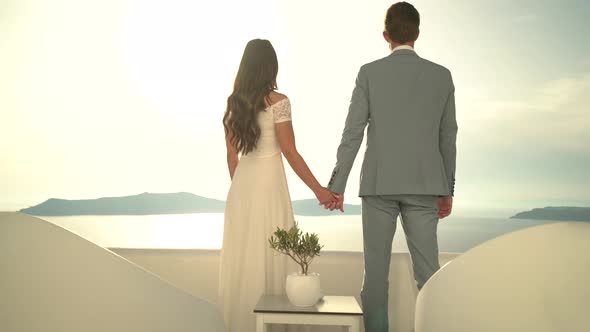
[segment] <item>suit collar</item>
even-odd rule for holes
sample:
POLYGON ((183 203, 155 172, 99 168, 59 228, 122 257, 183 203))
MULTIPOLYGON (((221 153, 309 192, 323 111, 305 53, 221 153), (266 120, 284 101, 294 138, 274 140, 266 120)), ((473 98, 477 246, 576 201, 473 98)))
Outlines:
POLYGON ((399 45, 397 46, 391 51, 392 53, 397 51, 400 50, 414 50, 413 47, 414 46, 408 45, 399 45))
POLYGON ((417 53, 412 49, 396 49, 395 51, 391 53, 391 56, 397 56, 408 55, 417 56, 417 53))

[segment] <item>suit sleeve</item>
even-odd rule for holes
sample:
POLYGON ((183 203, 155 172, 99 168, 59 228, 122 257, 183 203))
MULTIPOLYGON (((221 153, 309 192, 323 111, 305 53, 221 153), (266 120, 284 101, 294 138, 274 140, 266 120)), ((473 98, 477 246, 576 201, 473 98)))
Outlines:
POLYGON ((449 187, 449 194, 454 197, 456 161, 456 139, 458 128, 456 120, 455 101, 454 94, 455 90, 451 77, 451 86, 443 112, 441 119, 439 137, 439 149, 442 157, 445 170, 445 173, 449 187))
POLYGON ((328 185, 328 189, 336 193, 340 194, 344 193, 348 177, 361 144, 364 136, 364 131, 369 119, 369 105, 368 82, 364 68, 362 66, 357 77, 355 87, 353 91, 349 108, 341 141, 337 151, 337 162, 328 185))

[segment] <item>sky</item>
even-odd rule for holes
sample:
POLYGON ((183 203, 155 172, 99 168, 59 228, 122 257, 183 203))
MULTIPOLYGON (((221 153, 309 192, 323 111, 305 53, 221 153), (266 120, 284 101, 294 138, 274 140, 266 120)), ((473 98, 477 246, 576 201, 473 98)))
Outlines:
MULTIPOLYGON (((382 38, 383 20, 390 1, 274 1, 270 0, 201 2, 173 0, 161 1, 119 0, 91 1, 67 0, 0 0, 0 174, 0 210, 14 210, 37 204, 51 197, 75 199, 130 195, 145 192, 188 192, 224 200, 230 185, 221 120, 244 46, 252 38, 270 39, 279 58, 279 91, 288 95, 292 103, 293 121, 298 149, 320 181, 326 185, 333 167, 356 74, 361 65, 388 55, 388 47, 382 38)), ((421 14, 421 33, 416 45, 417 54, 451 69, 456 89, 457 117, 459 127, 455 203, 458 208, 529 208, 550 205, 590 206, 590 45, 584 37, 590 35, 590 4, 586 1, 426 1, 412 1, 421 14)), ((347 186, 346 200, 356 204, 362 152, 361 148, 347 186)), ((288 169, 288 179, 293 200, 314 197, 311 191, 288 169)))

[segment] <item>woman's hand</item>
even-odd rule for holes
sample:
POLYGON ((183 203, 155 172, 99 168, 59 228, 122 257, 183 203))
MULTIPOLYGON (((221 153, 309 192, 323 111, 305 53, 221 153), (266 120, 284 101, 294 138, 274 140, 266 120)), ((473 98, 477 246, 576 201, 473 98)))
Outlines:
POLYGON ((324 187, 320 187, 319 189, 315 191, 316 198, 318 199, 320 205, 324 205, 324 206, 330 203, 339 201, 338 200, 338 195, 332 192, 326 188, 324 187))

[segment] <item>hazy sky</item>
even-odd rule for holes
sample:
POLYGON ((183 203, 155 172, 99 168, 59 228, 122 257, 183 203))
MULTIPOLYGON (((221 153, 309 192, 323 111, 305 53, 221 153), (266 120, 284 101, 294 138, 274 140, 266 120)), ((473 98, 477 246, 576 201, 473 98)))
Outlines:
MULTIPOLYGON (((89 1, 71 0, 0 0, 0 210, 22 208, 52 197, 76 199, 154 192, 187 191, 210 197, 225 199, 229 184, 221 119, 245 43, 252 38, 269 38, 279 54, 279 89, 291 98, 298 149, 322 183, 326 184, 332 169, 356 73, 360 65, 389 54, 381 35, 384 13, 392 1, 225 1, 209 2, 170 0, 162 1, 118 0, 89 1)), ((530 207, 553 204, 590 205, 590 44, 586 39, 589 34, 590 4, 586 1, 429 1, 413 1, 422 16, 421 35, 415 47, 419 55, 450 68, 455 81, 459 129, 456 201, 459 207, 530 207)), ((289 170, 289 183, 294 200, 314 196, 289 170)), ((356 203, 362 147, 347 187, 347 196, 356 203)))

